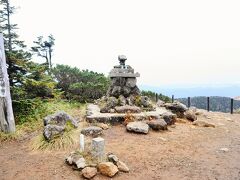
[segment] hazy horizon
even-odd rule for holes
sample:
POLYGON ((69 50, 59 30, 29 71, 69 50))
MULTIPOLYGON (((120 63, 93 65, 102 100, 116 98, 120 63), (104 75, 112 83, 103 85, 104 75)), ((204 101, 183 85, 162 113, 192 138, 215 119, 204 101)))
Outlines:
POLYGON ((187 0, 180 1, 174 0, 169 1, 145 0, 131 0, 133 1, 121 0, 116 1, 106 0, 99 1, 93 0, 86 1, 78 0, 69 0, 68 3, 61 1, 53 0, 49 1, 45 0, 11 0, 12 4, 19 7, 16 14, 13 18, 13 22, 19 25, 19 30, 20 38, 25 41, 30 47, 37 36, 53 34, 56 39, 53 59, 53 63, 58 64, 67 64, 71 66, 75 66, 81 69, 87 69, 103 73, 107 75, 113 66, 118 63, 117 58, 118 54, 123 54, 128 57, 127 64, 131 65, 141 76, 138 80, 139 85, 170 87, 209 86, 239 85, 240 68, 240 24, 237 23, 240 16, 240 2, 233 0, 226 1, 212 0, 195 1, 187 0))

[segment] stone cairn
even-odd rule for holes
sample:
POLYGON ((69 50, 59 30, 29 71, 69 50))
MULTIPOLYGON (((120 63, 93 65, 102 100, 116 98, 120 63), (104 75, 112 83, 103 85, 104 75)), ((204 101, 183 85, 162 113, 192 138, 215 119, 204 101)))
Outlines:
POLYGON ((125 112, 137 113, 141 112, 143 109, 146 110, 153 110, 153 106, 148 97, 144 96, 141 96, 139 88, 137 86, 137 77, 141 77, 139 73, 135 73, 133 68, 131 66, 124 64, 127 59, 125 55, 119 55, 118 58, 120 64, 115 66, 114 67, 110 72, 109 75, 111 82, 107 92, 107 95, 97 101, 97 104, 99 104, 101 113, 127 113, 125 112))

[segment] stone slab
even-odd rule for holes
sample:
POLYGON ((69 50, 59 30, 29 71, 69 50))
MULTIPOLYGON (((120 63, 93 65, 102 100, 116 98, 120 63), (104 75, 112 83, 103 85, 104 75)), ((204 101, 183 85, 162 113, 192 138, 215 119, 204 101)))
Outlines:
MULTIPOLYGON (((126 115, 125 113, 100 113, 99 108, 98 106, 93 104, 89 104, 87 108, 87 112, 90 112, 88 113, 92 115, 86 115, 86 120, 90 123, 98 122, 110 124, 115 125, 115 124, 119 124, 123 122, 126 115)), ((138 120, 144 120, 150 118, 160 118, 164 113, 169 112, 167 109, 160 107, 162 108, 158 108, 157 106, 156 111, 143 112, 139 113, 132 113, 131 115, 135 117, 138 120)))

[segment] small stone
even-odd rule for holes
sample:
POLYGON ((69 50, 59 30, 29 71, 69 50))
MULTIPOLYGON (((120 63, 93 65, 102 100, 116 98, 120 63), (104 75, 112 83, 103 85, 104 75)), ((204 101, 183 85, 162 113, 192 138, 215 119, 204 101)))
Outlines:
POLYGON ((91 126, 86 128, 85 128, 81 130, 81 133, 87 136, 91 136, 96 137, 102 134, 103 132, 102 128, 95 126, 91 126))
POLYGON ((83 169, 82 172, 83 177, 88 178, 86 179, 90 179, 94 177, 97 173, 97 169, 94 167, 87 167, 83 169))
POLYGON ((138 133, 142 133, 147 134, 149 130, 149 125, 145 123, 138 121, 134 121, 136 122, 132 122, 128 123, 126 127, 128 131, 138 133))
POLYGON ((120 171, 125 172, 129 172, 130 171, 126 164, 121 161, 119 161, 117 162, 117 166, 119 170, 120 171))
POLYGON ((158 120, 154 120, 146 121, 146 122, 149 126, 151 128, 154 130, 158 131, 161 130, 167 130, 167 123, 162 119, 156 119, 158 120))
POLYGON ((109 126, 107 124, 103 123, 98 123, 97 126, 103 129, 104 130, 110 129, 109 128, 109 126))
POLYGON ((201 127, 211 127, 215 128, 215 125, 201 120, 196 120, 198 121, 194 121, 193 124, 193 125, 201 127))
POLYGON ((118 171, 118 169, 116 165, 115 165, 111 162, 103 162, 99 164, 98 167, 99 170, 101 174, 105 175, 109 177, 113 177, 118 171))
POLYGON ((117 156, 113 154, 109 154, 111 155, 108 155, 108 160, 116 165, 116 164, 119 160, 117 156))
POLYGON ((86 162, 84 158, 83 157, 79 159, 75 162, 75 163, 78 169, 82 169, 86 167, 86 162))
POLYGON ((224 152, 228 152, 230 150, 227 148, 221 148, 220 151, 224 152))

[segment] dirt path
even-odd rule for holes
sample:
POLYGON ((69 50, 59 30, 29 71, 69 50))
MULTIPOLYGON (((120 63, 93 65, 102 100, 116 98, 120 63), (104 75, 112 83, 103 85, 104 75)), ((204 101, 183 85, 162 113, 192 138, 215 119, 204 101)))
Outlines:
MULTIPOLYGON (((155 132, 151 131, 148 135, 144 135, 127 133, 124 126, 117 126, 105 131, 106 149, 116 154, 124 162, 131 168, 131 173, 120 173, 113 179, 122 180, 167 180, 171 179, 190 180, 206 180, 210 179, 225 180, 240 180, 240 115, 233 115, 221 113, 209 113, 208 115, 211 119, 204 117, 199 118, 214 122, 215 128, 196 127, 189 124, 177 123, 175 127, 171 128, 166 132, 155 132), (222 151, 221 148, 227 148, 228 151, 222 151)), ((81 179, 80 172, 73 170, 63 163, 64 156, 69 152, 60 151, 51 153, 33 152, 29 150, 29 140, 22 142, 18 142, 4 143, 0 145, 0 179, 3 180, 31 180, 54 179, 52 180, 67 179, 72 180, 81 179)), ((109 179, 99 175, 93 179, 109 179)))

